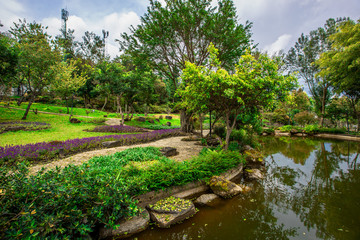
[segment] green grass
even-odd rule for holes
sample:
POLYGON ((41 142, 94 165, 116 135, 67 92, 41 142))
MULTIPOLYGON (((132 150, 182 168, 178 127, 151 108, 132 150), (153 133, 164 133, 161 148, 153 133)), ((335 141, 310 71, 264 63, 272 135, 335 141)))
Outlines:
POLYGON ((160 119, 159 122, 154 119, 157 118, 158 118, 159 114, 148 115, 147 119, 151 119, 150 118, 154 120, 154 123, 150 123, 149 121, 143 122, 141 122, 137 121, 138 116, 145 116, 142 114, 143 115, 138 114, 140 115, 136 116, 130 121, 125 122, 126 125, 152 129, 154 130, 172 128, 179 128, 181 124, 180 121, 180 120, 177 115, 171 115, 174 117, 170 120, 166 119, 160 119), (171 122, 171 127, 166 126, 167 121, 168 122, 171 122))
MULTIPOLYGON (((36 131, 26 131, 10 132, 4 133, 0 135, 0 146, 11 145, 18 145, 32 143, 51 141, 61 141, 71 139, 98 136, 111 135, 108 133, 86 132, 82 130, 94 128, 94 127, 99 125, 92 123, 88 123, 84 122, 77 124, 73 124, 69 122, 69 116, 62 116, 47 114, 40 113, 36 114, 30 111, 26 121, 29 122, 44 122, 52 124, 50 129, 36 131)), ((25 111, 5 108, 0 108, 0 122, 9 121, 19 121, 23 115, 25 111)), ((89 121, 92 119, 84 118, 78 118, 81 120, 85 121, 89 121)))

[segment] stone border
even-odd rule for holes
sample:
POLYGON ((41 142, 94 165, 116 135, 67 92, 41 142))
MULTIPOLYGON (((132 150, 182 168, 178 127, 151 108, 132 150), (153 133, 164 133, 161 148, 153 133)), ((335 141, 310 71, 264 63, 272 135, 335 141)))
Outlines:
POLYGON ((345 134, 339 134, 321 133, 311 135, 303 133, 292 134, 289 132, 281 132, 277 130, 276 129, 274 136, 285 136, 289 137, 291 136, 302 137, 306 137, 308 136, 320 138, 331 139, 341 140, 352 141, 360 141, 360 136, 356 136, 345 134))
MULTIPOLYGON (((137 196, 135 199, 139 201, 138 206, 143 208, 149 204, 152 204, 164 198, 171 196, 182 198, 190 198, 199 194, 207 192, 210 188, 204 181, 198 180, 199 181, 192 182, 185 185, 180 186, 176 186, 168 188, 169 189, 148 192, 144 194, 137 196)), ((238 166, 220 175, 221 176, 230 181, 237 177, 243 173, 243 164, 239 164, 238 166)))

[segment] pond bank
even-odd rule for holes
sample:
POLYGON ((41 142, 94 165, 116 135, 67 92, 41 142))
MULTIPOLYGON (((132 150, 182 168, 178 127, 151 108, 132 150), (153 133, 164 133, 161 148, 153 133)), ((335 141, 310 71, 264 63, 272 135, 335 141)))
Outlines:
POLYGON ((305 133, 300 133, 282 132, 278 130, 277 129, 274 133, 275 136, 288 136, 305 137, 309 136, 318 138, 329 139, 343 140, 350 141, 356 141, 360 142, 360 136, 356 136, 347 134, 336 134, 322 133, 314 134, 310 135, 305 133))

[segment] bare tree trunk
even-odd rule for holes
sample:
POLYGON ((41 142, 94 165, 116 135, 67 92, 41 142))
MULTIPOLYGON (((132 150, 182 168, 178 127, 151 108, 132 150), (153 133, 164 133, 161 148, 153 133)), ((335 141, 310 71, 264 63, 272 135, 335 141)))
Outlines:
POLYGON ((181 128, 180 130, 184 132, 189 133, 193 131, 193 125, 190 120, 192 116, 193 115, 188 113, 184 110, 181 110, 180 114, 181 128))
POLYGON ((69 111, 68 100, 66 96, 65 99, 67 110, 67 114, 69 114, 69 111))
POLYGON ((31 93, 31 95, 28 105, 24 114, 21 120, 26 120, 28 114, 31 106, 35 98, 35 95, 34 97, 31 93))
POLYGON ((101 111, 104 111, 104 109, 107 103, 108 98, 106 95, 104 105, 102 106, 101 111))
POLYGON ((117 105, 117 112, 119 112, 121 116, 121 119, 120 124, 123 125, 124 123, 124 114, 122 110, 121 103, 120 104, 121 95, 116 97, 117 105))
POLYGON ((225 142, 226 140, 225 145, 225 150, 228 150, 230 140, 230 136, 232 131, 235 126, 236 122, 237 114, 236 112, 235 115, 233 122, 231 124, 230 117, 230 112, 228 112, 230 111, 226 112, 226 135, 225 142))
POLYGON ((200 128, 200 134, 202 138, 203 136, 203 114, 201 113, 199 113, 200 128))
POLYGON ((320 126, 323 126, 324 122, 325 108, 325 104, 327 91, 327 87, 325 86, 324 85, 323 93, 321 101, 321 111, 320 126))

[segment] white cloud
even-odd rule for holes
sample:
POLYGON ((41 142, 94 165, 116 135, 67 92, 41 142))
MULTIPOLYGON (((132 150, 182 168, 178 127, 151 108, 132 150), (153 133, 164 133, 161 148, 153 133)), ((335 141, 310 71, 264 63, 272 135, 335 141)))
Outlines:
POLYGON ((25 9, 23 5, 16 0, 0 0, 0 20, 6 29, 9 29, 12 25, 13 27, 13 22, 18 22, 18 19, 22 17, 20 17, 25 11, 25 9))
POLYGON ((274 54, 279 51, 285 49, 289 43, 292 36, 289 34, 284 34, 279 37, 278 37, 276 41, 271 44, 264 47, 264 51, 267 51, 270 55, 274 54))
MULTIPOLYGON (((118 13, 114 12, 99 19, 84 19, 78 16, 70 15, 67 22, 67 28, 76 30, 74 31, 75 40, 80 41, 82 40, 82 37, 86 31, 94 32, 102 37, 102 28, 109 32, 109 37, 107 40, 107 52, 112 58, 119 54, 119 46, 114 40, 120 38, 120 33, 127 32, 130 26, 133 25, 135 26, 140 23, 140 18, 135 12, 132 11, 128 12, 118 13)), ((60 18, 44 18, 41 22, 44 26, 48 26, 48 34, 54 37, 60 33, 59 29, 61 28, 61 22, 60 18)))

